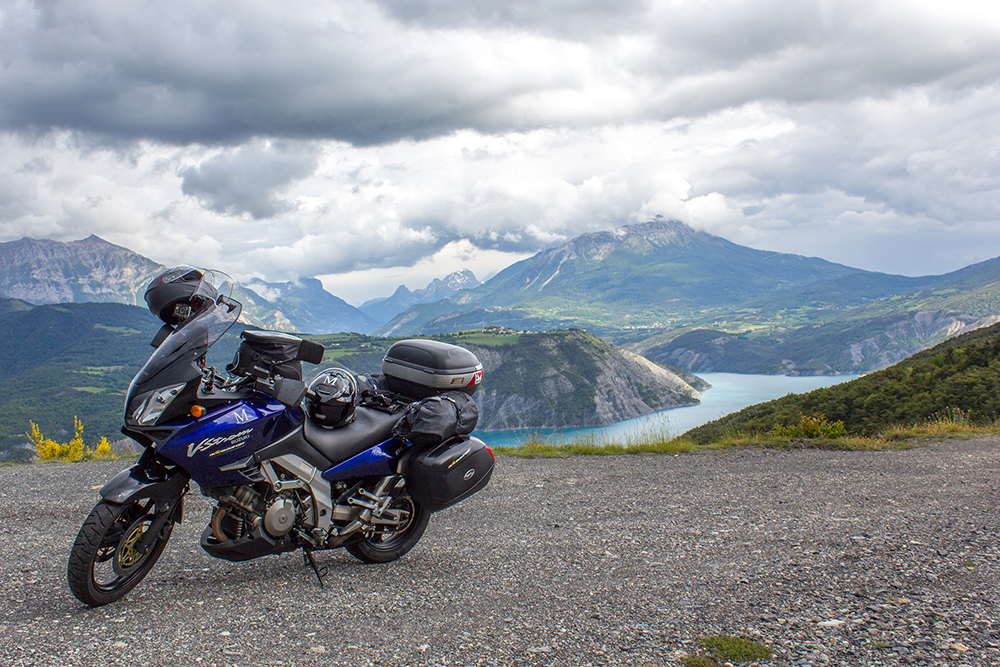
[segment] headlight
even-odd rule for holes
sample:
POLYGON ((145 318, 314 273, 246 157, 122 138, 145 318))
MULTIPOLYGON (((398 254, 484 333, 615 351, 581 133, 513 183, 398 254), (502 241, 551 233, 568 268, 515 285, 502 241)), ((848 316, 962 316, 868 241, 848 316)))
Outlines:
POLYGON ((134 412, 132 416, 134 421, 141 426, 147 426, 155 424, 160 417, 173 400, 178 396, 185 386, 183 383, 160 389, 152 393, 134 412))

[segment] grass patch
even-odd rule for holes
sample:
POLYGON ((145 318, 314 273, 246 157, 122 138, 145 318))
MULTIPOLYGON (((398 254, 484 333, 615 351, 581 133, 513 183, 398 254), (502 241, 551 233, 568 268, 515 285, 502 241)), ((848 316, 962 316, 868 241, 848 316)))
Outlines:
POLYGON ((523 458, 559 458, 575 455, 612 455, 657 453, 662 454, 673 454, 686 453, 708 447, 697 447, 687 440, 673 437, 665 431, 648 430, 624 436, 613 441, 592 436, 584 436, 568 441, 558 435, 547 438, 537 434, 532 434, 520 439, 515 447, 496 448, 496 453, 523 458))
POLYGON ((878 436, 884 440, 931 439, 956 438, 969 438, 1000 433, 1000 419, 995 418, 978 422, 973 421, 966 412, 958 408, 948 408, 940 412, 936 413, 929 419, 923 422, 915 424, 895 425, 888 427, 878 436))
POLYGON ((701 642, 710 652, 713 658, 717 661, 736 663, 769 660, 773 657, 773 652, 770 647, 745 637, 735 637, 724 635, 719 635, 702 638, 701 642))
POLYGON ((120 365, 114 366, 86 366, 81 370, 74 371, 83 374, 100 376, 112 372, 117 372, 122 370, 126 367, 120 365))
POLYGON ((887 440, 880 437, 846 436, 835 438, 810 438, 784 437, 771 434, 754 434, 732 433, 719 438, 713 445, 717 448, 753 447, 784 450, 811 449, 846 451, 880 451, 912 448, 912 442, 905 440, 887 440))
POLYGON ((719 667, 720 664, 716 660, 709 656, 701 655, 686 657, 681 664, 685 667, 719 667))

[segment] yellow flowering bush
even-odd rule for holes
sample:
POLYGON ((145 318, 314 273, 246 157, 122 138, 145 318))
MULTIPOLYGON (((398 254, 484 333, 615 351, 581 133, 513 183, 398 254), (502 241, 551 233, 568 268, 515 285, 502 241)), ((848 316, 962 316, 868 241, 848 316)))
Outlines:
POLYGON ((80 419, 74 415, 74 434, 68 443, 62 444, 44 436, 37 425, 29 419, 30 429, 26 435, 36 451, 40 461, 67 461, 71 462, 95 460, 112 460, 118 457, 112 453, 110 442, 104 436, 94 448, 85 447, 83 439, 83 425, 80 419))

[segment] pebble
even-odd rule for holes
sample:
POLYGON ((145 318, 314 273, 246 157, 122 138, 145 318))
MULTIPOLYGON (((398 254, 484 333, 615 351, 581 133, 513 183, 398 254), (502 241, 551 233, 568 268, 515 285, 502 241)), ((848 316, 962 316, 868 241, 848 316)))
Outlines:
POLYGON ((0 598, 7 600, 4 632, 23 641, 0 641, 0 665, 15 667, 54 665, 304 665, 308 667, 388 665, 672 666, 705 650, 699 639, 711 635, 743 636, 773 647, 775 667, 839 665, 972 667, 1000 662, 1000 518, 996 472, 1000 467, 1000 438, 937 443, 897 452, 739 451, 673 456, 576 457, 546 460, 497 459, 495 476, 483 493, 433 516, 426 534, 413 551, 396 563, 364 566, 342 551, 316 553, 320 565, 330 567, 322 589, 298 552, 236 564, 211 559, 197 546, 211 506, 196 490, 186 498, 185 515, 155 569, 124 600, 98 609, 83 608, 65 589, 65 559, 94 497, 89 487, 123 467, 115 463, 57 464, 0 467, 0 488, 16 490, 0 499, 0 516, 13 537, 0 541, 0 598))

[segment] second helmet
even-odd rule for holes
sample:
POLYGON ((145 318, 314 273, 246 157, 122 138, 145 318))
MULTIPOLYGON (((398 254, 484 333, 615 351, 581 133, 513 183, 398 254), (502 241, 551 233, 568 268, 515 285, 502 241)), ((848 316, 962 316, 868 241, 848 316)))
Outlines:
POLYGON ((308 416, 317 424, 327 428, 337 428, 353 421, 359 398, 357 381, 353 374, 343 369, 334 368, 322 371, 310 384, 305 396, 305 405, 308 416))

